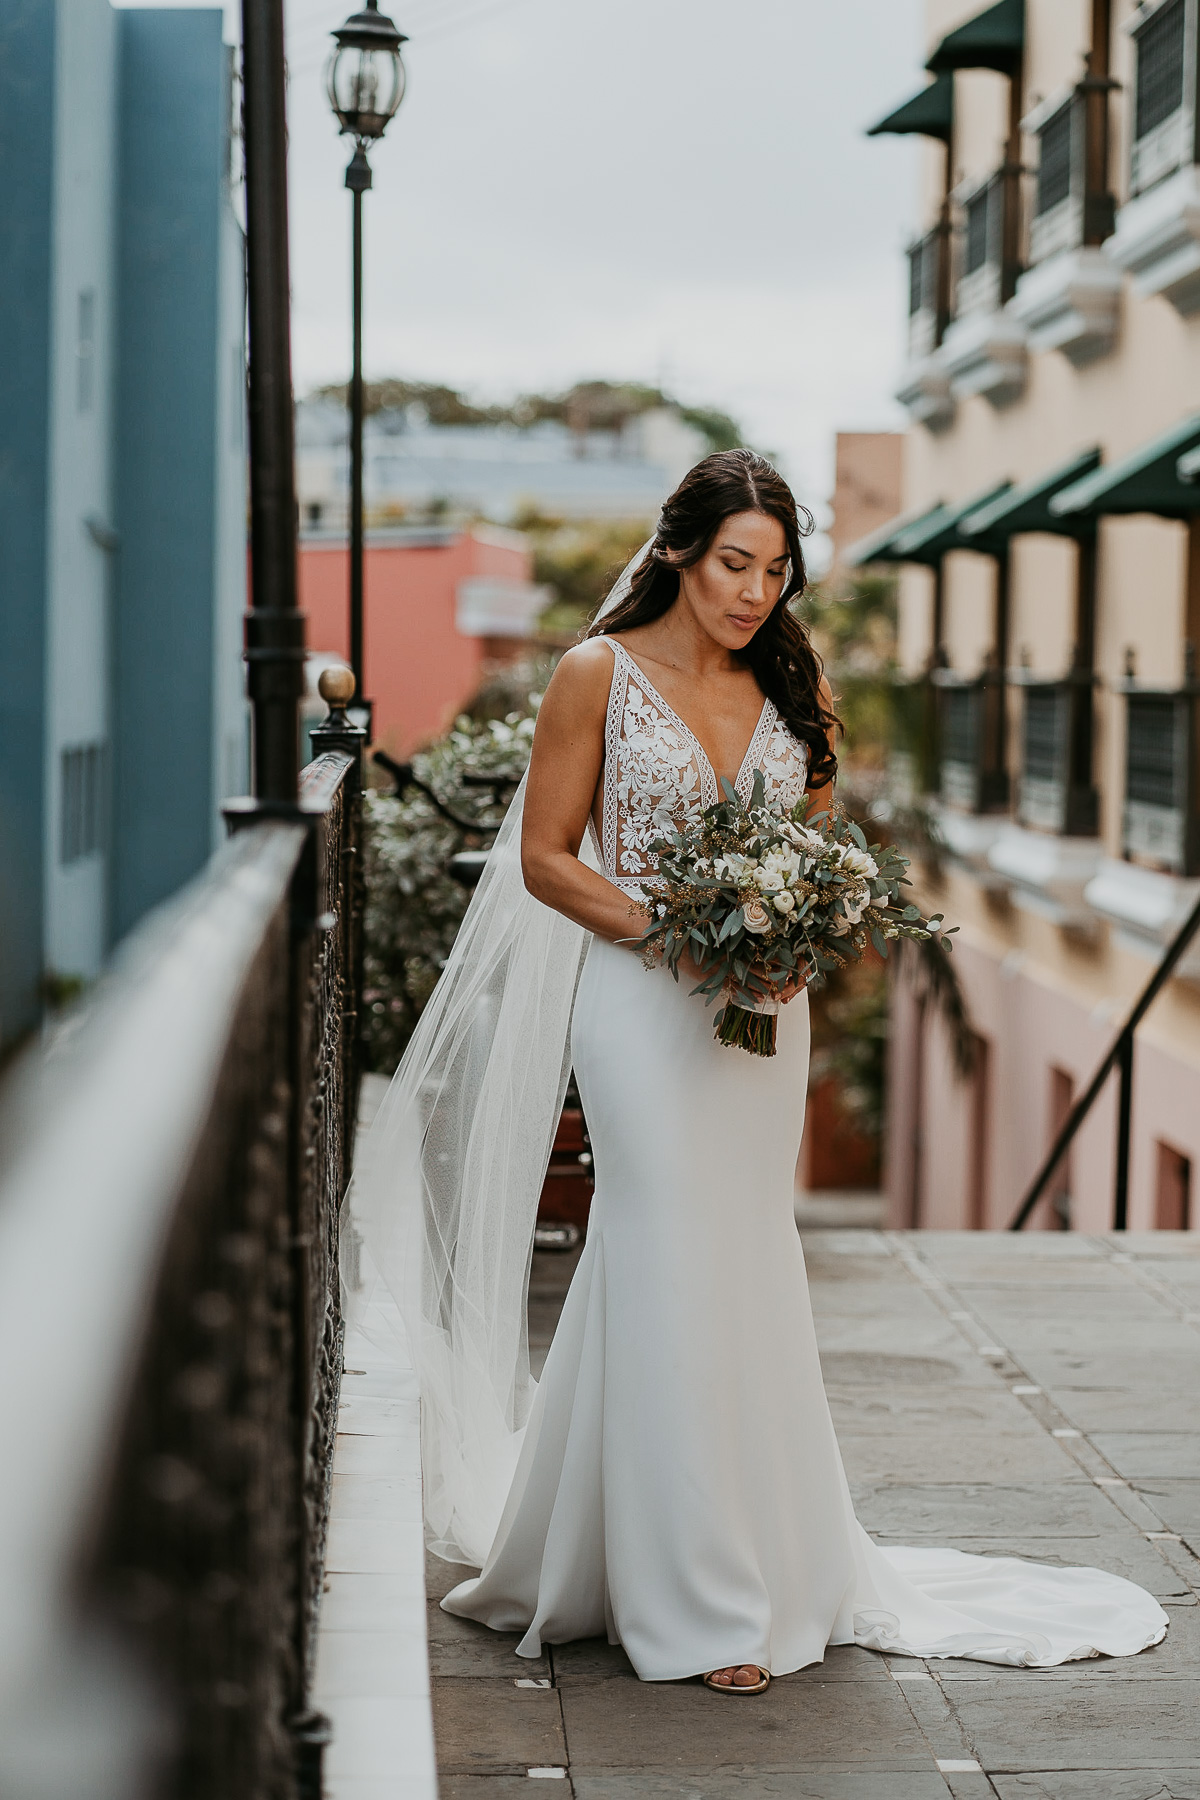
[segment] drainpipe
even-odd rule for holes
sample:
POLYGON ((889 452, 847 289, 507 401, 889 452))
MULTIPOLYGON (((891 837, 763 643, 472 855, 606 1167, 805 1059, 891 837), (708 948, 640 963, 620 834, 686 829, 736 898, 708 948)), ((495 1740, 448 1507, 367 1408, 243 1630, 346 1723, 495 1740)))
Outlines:
POLYGON ((1110 119, 1109 94, 1117 85, 1110 77, 1111 0, 1092 0, 1090 46, 1086 57, 1087 69, 1078 89, 1084 104, 1084 147, 1085 179, 1083 225, 1083 245, 1098 246, 1113 233, 1115 222, 1115 199, 1109 183, 1110 142, 1110 119))

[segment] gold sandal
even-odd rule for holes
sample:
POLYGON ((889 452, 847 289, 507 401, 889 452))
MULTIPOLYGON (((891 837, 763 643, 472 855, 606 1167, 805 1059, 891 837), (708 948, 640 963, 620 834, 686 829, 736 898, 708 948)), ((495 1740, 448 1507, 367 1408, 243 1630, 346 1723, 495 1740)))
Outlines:
MULTIPOLYGON (((703 1675, 702 1679, 704 1684, 713 1691, 725 1694, 750 1695, 760 1693, 766 1690, 771 1680, 770 1674, 759 1665, 753 1665, 759 1669, 760 1680, 753 1684, 718 1683, 715 1679, 716 1671, 711 1671, 703 1675)), ((736 1665, 742 1667, 751 1665, 736 1665)))

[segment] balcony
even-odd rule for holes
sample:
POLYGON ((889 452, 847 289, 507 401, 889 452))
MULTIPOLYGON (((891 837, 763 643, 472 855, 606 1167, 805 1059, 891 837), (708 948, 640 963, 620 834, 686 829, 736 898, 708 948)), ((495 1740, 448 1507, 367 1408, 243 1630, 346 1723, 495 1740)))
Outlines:
POLYGON ((940 793, 944 805, 961 814, 985 814, 1008 806, 1008 784, 1002 758, 1005 693, 1004 679, 996 670, 987 670, 975 677, 962 677, 949 670, 937 670, 932 678, 940 691, 940 793))
POLYGON ((938 227, 911 245, 908 252, 909 270, 909 304, 908 359, 897 397, 915 422, 937 431, 950 423, 956 410, 948 378, 937 351, 945 325, 948 296, 948 228, 938 227))
POLYGON ((1018 193, 1013 171, 1001 170, 962 196, 966 218, 961 271, 957 283, 955 318, 944 336, 941 358, 955 400, 981 394, 997 407, 1011 403, 1025 390, 1028 354, 1026 330, 1006 305, 1017 279, 1012 249, 1018 193))
POLYGON ((1136 687, 1126 683, 1126 755, 1125 796, 1122 820, 1122 848, 1124 855, 1180 875, 1200 874, 1200 819, 1197 814, 1196 750, 1196 688, 1190 685, 1178 690, 1154 690, 1136 687))
POLYGON ((1135 292, 1144 297, 1160 294, 1186 316, 1200 309, 1200 175, 1195 162, 1197 41, 1199 0, 1160 0, 1160 4, 1146 9, 1134 32, 1136 62, 1130 171, 1130 201, 1118 212, 1115 233, 1104 248, 1117 267, 1131 275, 1135 292))

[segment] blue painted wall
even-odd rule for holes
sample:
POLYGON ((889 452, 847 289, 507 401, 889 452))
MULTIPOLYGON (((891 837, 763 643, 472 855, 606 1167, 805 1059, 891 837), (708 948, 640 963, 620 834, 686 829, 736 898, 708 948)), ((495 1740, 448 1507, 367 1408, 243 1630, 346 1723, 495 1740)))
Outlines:
POLYGON ((219 11, 121 11, 120 16, 118 332, 117 357, 116 520, 121 539, 114 628, 114 839, 113 928, 117 937, 200 868, 211 849, 214 613, 218 382, 229 373, 218 365, 219 250, 228 141, 228 57, 222 43, 219 11))
POLYGON ((47 462, 50 397, 49 357, 55 48, 55 0, 6 0, 0 8, 0 315, 4 352, 0 361, 0 746, 0 1041, 8 1040, 35 1021, 42 960, 42 860, 47 462))

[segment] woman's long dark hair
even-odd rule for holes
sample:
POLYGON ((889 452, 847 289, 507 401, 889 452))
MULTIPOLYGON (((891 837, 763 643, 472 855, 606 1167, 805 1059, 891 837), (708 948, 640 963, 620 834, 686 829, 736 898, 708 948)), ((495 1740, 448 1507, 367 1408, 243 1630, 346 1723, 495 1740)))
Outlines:
POLYGON ((627 598, 590 628, 589 636, 621 632, 654 621, 670 610, 680 591, 679 569, 695 566, 709 550, 723 521, 738 513, 757 512, 777 519, 783 527, 792 568, 779 601, 740 655, 795 737, 808 747, 808 780, 815 787, 835 777, 838 761, 830 746, 837 717, 823 705, 819 688, 823 666, 805 628, 787 604, 805 591, 807 577, 801 539, 813 529, 812 516, 798 507, 788 485, 768 461, 745 448, 712 454, 694 467, 663 506, 654 540, 634 575, 627 598))

